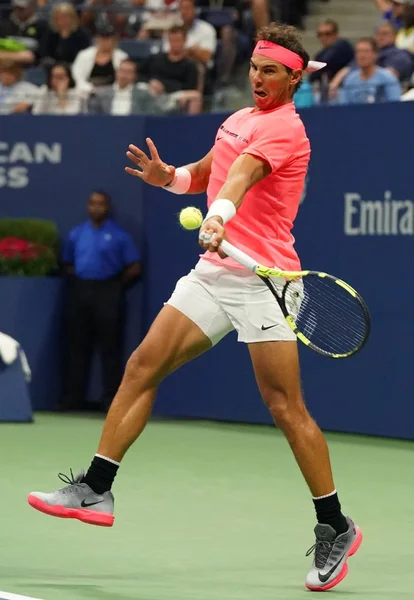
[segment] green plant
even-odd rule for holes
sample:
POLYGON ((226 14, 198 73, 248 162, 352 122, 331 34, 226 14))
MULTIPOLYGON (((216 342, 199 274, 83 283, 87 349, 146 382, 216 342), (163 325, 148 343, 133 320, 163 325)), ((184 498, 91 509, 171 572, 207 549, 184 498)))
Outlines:
POLYGON ((46 247, 44 251, 41 252, 36 256, 28 260, 17 253, 10 257, 0 256, 0 275, 7 276, 44 276, 57 271, 58 242, 58 233, 56 224, 50 221, 35 219, 16 219, 4 218, 0 220, 0 240, 6 238, 12 237, 46 247))
POLYGON ((50 221, 45 220, 24 218, 20 219, 2 218, 0 221, 0 238, 10 237, 14 237, 42 245, 57 249, 58 245, 58 231, 55 223, 50 221))

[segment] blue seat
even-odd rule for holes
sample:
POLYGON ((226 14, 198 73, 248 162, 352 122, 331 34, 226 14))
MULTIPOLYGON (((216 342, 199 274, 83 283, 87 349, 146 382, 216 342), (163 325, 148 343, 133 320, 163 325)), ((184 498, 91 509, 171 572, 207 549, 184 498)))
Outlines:
POLYGON ((161 52, 162 42, 161 40, 128 40, 124 39, 119 41, 119 48, 128 54, 131 59, 136 61, 140 61, 144 60, 152 55, 161 52))
POLYGON ((46 84, 46 72, 44 68, 40 66, 35 67, 30 67, 25 70, 24 75, 24 79, 29 82, 37 86, 41 86, 46 84))

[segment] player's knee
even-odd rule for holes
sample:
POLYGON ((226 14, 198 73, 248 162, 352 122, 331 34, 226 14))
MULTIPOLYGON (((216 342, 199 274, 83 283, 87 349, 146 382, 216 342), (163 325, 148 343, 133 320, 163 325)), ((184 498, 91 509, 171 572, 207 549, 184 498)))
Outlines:
POLYGON ((123 380, 131 385, 135 384, 145 388, 153 387, 154 385, 158 385, 163 378, 163 366, 159 359, 159 356, 143 343, 131 355, 127 363, 123 380))
POLYGON ((301 425, 302 420, 306 417, 307 412, 300 395, 296 393, 290 393, 280 390, 270 389, 263 394, 264 401, 273 419, 279 428, 286 432, 293 430, 301 425))

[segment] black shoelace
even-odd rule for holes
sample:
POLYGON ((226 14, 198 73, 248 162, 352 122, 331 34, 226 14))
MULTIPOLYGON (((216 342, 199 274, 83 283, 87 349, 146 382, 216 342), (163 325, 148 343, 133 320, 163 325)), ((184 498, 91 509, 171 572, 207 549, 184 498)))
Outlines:
POLYGON ((331 542, 324 540, 316 540, 316 542, 306 553, 306 557, 313 553, 315 550, 315 564, 316 568, 324 568, 327 562, 333 546, 333 542, 331 542))
POLYGON ((69 485, 75 485, 73 484, 79 483, 74 477, 72 469, 70 469, 70 478, 68 475, 61 473, 58 474, 59 479, 64 483, 65 483, 69 485))

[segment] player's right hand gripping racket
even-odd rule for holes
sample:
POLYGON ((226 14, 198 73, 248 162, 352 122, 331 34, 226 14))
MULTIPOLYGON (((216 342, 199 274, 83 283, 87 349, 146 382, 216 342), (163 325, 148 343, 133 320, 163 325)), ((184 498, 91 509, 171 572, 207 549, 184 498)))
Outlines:
POLYGON ((368 308, 362 297, 347 283, 331 275, 316 271, 281 271, 261 265, 248 255, 225 240, 224 239, 220 246, 226 254, 261 278, 274 296, 287 322, 299 340, 312 349, 325 356, 337 359, 350 357, 363 348, 369 336, 370 330, 370 316, 368 308), (272 277, 285 279, 283 285, 272 281, 272 277))

